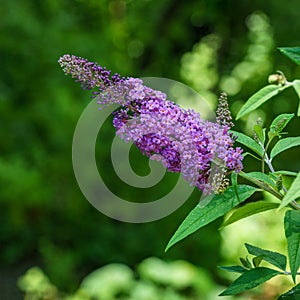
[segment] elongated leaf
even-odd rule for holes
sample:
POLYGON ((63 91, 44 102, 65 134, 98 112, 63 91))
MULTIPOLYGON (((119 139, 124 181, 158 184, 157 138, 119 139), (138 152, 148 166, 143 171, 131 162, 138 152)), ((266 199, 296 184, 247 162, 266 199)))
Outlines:
POLYGON ((281 52, 286 56, 296 63, 296 64, 300 65, 300 47, 282 47, 278 48, 280 52, 281 52))
POLYGON ((236 118, 237 119, 238 119, 250 112, 254 110, 263 104, 267 101, 281 92, 287 88, 291 86, 291 84, 287 84, 283 86, 279 85, 269 85, 264 87, 250 97, 240 110, 236 118))
POLYGON ((300 266, 300 212, 296 211, 288 210, 285 215, 284 224, 285 230, 285 234, 287 239, 288 247, 288 252, 290 267, 292 275, 292 277, 295 283, 296 274, 300 266))
POLYGON ((279 207, 279 209, 280 209, 300 197, 300 171, 297 176, 293 182, 289 189, 285 195, 279 207))
POLYGON ((218 268, 229 272, 241 273, 245 273, 243 272, 247 271, 247 269, 241 266, 237 265, 238 266, 218 266, 218 268))
POLYGON ((274 187, 275 187, 275 184, 269 176, 261 172, 250 172, 248 173, 241 173, 240 176, 245 178, 248 179, 254 178, 274 187))
POLYGON ((300 298, 300 282, 299 284, 295 286, 290 290, 284 294, 280 296, 277 300, 299 300, 300 298))
POLYGON ((236 141, 242 144, 252 150, 256 153, 262 157, 263 155, 263 150, 258 144, 255 140, 242 133, 234 131, 229 131, 234 134, 233 135, 237 137, 237 139, 236 141))
POLYGON ((286 270, 286 265, 287 261, 286 256, 283 255, 279 253, 263 249, 254 246, 246 243, 245 245, 248 251, 248 253, 257 256, 262 256, 263 260, 264 260, 275 266, 284 271, 286 270))
POLYGON ((280 134, 282 131, 284 129, 294 116, 294 114, 281 114, 275 118, 272 123, 270 127, 270 131, 276 133, 276 134, 280 134))
POLYGON ((285 170, 278 170, 280 171, 275 171, 274 174, 279 174, 289 176, 295 176, 295 178, 298 174, 299 173, 285 170))
POLYGON ((229 211, 235 206, 249 198, 257 189, 251 186, 245 185, 239 185, 237 189, 238 189, 239 199, 237 198, 236 193, 232 186, 227 189, 223 194, 214 195, 213 199, 204 207, 202 208, 198 205, 193 209, 179 227, 175 233, 170 240, 166 247, 166 251, 173 245, 199 229, 204 226, 227 213, 229 211))
POLYGON ((249 270, 245 272, 232 283, 226 290, 222 292, 219 296, 232 295, 234 295, 253 288, 270 279, 275 276, 280 274, 280 272, 275 270, 263 267, 260 267, 249 270))
MULTIPOLYGON (((293 83, 293 87, 298 96, 299 100, 300 100, 300 80, 294 80, 293 83)), ((297 116, 300 116, 300 101, 299 102, 297 114, 297 116)))
POLYGON ((273 148, 270 154, 270 158, 272 159, 279 154, 284 151, 293 147, 300 146, 300 137, 287 137, 289 138, 285 138, 278 141, 273 148))
POLYGON ((257 202, 249 203, 241 207, 236 209, 229 218, 225 220, 221 227, 222 228, 240 220, 248 217, 252 215, 266 211, 277 208, 279 204, 266 201, 259 201, 257 202))

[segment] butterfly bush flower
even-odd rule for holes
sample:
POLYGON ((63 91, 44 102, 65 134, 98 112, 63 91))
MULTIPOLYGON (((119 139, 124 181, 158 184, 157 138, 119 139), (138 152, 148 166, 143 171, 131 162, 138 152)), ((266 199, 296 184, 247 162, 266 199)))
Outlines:
POLYGON ((239 172, 242 168, 242 149, 233 147, 234 139, 228 130, 233 126, 225 94, 221 95, 217 113, 217 123, 202 120, 199 114, 192 110, 186 110, 168 100, 166 94, 152 89, 144 85, 142 80, 130 77, 124 78, 117 74, 111 76, 111 72, 97 64, 76 56, 65 55, 58 60, 65 73, 71 75, 85 89, 96 89, 93 93, 97 103, 103 106, 114 103, 120 105, 119 109, 114 112, 113 124, 119 137, 127 142, 131 141, 139 148, 141 152, 153 160, 160 160, 168 171, 181 173, 183 177, 192 185, 197 187, 205 193, 220 191, 227 181, 225 177, 227 172, 234 171, 239 172), (219 172, 212 174, 212 164, 218 165, 219 172), (210 175, 214 175, 210 181, 210 175))

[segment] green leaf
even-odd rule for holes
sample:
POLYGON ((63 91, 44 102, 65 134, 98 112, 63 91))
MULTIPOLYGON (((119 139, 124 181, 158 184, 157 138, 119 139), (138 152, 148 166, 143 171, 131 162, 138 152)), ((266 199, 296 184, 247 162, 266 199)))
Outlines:
POLYGON ((280 296, 277 300, 299 300, 300 298, 300 284, 299 284, 295 286, 290 290, 284 294, 280 296))
POLYGON ((248 269, 251 269, 252 267, 251 263, 248 258, 247 256, 245 259, 241 257, 240 260, 244 267, 248 269))
POLYGON ((222 292, 219 296, 232 295, 234 295, 253 288, 268 280, 277 275, 281 274, 280 272, 275 270, 263 267, 260 267, 252 269, 246 271, 231 284, 226 290, 222 292))
POLYGON ((287 84, 283 86, 279 85, 268 85, 264 87, 257 92, 249 98, 240 110, 236 118, 237 119, 238 119, 250 112, 254 110, 263 104, 267 101, 281 92, 287 88, 291 86, 291 84, 287 84))
POLYGON ((264 145, 265 141, 265 133, 266 129, 261 127, 261 126, 256 124, 255 126, 254 124, 254 131, 256 134, 260 142, 264 145))
POLYGON ((281 170, 273 172, 273 174, 279 174, 287 176, 295 176, 295 178, 298 174, 299 173, 295 172, 284 170, 281 170))
POLYGON ((236 266, 218 266, 218 268, 229 272, 242 273, 243 273, 248 270, 243 267, 238 265, 236 266))
POLYGON ((298 211, 288 210, 285 215, 284 221, 285 233, 287 240, 289 261, 292 277, 295 283, 296 274, 300 266, 300 211, 298 211))
MULTIPOLYGON (((300 100, 300 80, 294 80, 293 83, 293 87, 298 96, 299 100, 300 100)), ((300 116, 300 101, 299 102, 297 114, 297 116, 300 116)))
POLYGON ((275 133, 275 134, 279 135, 282 131, 284 129, 294 116, 294 114, 281 114, 275 118, 271 124, 270 129, 270 131, 275 133))
POLYGON ((293 201, 300 197, 300 171, 297 176, 294 180, 289 189, 282 200, 281 205, 280 203, 279 209, 283 208, 284 207, 293 201))
POLYGON ((280 204, 270 202, 268 201, 259 201, 255 202, 249 203, 241 207, 236 209, 230 216, 229 218, 225 220, 221 227, 222 228, 240 220, 248 217, 252 215, 266 211, 277 208, 280 204))
POLYGON ((300 47, 281 47, 277 49, 282 52, 282 53, 293 61, 297 64, 300 65, 300 47))
POLYGON ((270 154, 270 158, 272 159, 279 154, 284 151, 293 147, 299 146, 300 144, 300 137, 287 137, 289 138, 285 138, 278 141, 273 148, 270 154))
POLYGON ((238 188, 239 200, 234 189, 232 186, 226 189, 224 193, 215 195, 212 199, 206 206, 202 208, 198 205, 193 209, 179 227, 175 233, 170 240, 166 247, 166 251, 172 246, 189 235, 193 233, 202 227, 222 216, 229 211, 235 206, 249 198, 257 189, 254 187, 246 185, 239 185, 238 188))
POLYGON ((262 157, 263 155, 263 150, 258 144, 255 140, 242 133, 230 130, 232 131, 229 132, 233 133, 233 135, 237 137, 237 139, 236 141, 242 144, 252 150, 256 153, 262 157))
POLYGON ((260 264, 263 259, 263 255, 259 255, 259 256, 254 257, 252 261, 253 261, 253 264, 255 268, 259 267, 260 264))
POLYGON ((275 184, 269 176, 261 172, 251 172, 247 173, 240 173, 239 175, 244 178, 249 179, 253 178, 265 183, 268 185, 275 187, 275 184))
POLYGON ((254 246, 246 243, 245 245, 248 251, 248 253, 257 256, 262 256, 264 260, 275 266, 284 271, 286 270, 286 257, 283 255, 279 253, 263 249, 254 246))

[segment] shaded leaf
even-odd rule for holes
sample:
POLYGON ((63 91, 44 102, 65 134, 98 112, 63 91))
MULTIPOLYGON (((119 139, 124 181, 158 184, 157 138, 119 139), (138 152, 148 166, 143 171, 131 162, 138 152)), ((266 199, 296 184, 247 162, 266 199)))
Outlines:
POLYGON ((278 141, 273 148, 270 154, 270 158, 272 159, 279 154, 284 151, 293 147, 300 146, 300 137, 287 137, 289 138, 285 138, 278 141))
POLYGON ((298 211, 288 210, 285 215, 284 221, 285 233, 287 239, 288 247, 288 252, 290 267, 292 275, 292 277, 295 283, 296 274, 299 268, 300 264, 300 211, 298 211))
POLYGON ((284 54, 286 56, 297 64, 300 65, 300 47, 279 47, 278 50, 284 54))
POLYGON ((239 185, 237 189, 238 189, 239 198, 237 197, 233 187, 230 187, 221 194, 214 195, 213 199, 206 206, 202 208, 198 205, 193 209, 179 227, 175 233, 170 240, 166 247, 166 251, 172 246, 189 235, 193 233, 202 227, 222 216, 233 208, 241 202, 249 198, 257 189, 254 187, 246 185, 239 185))
POLYGON ((240 260, 242 264, 245 268, 250 269, 252 268, 251 262, 249 260, 247 256, 245 259, 241 257, 240 260))
POLYGON ((255 202, 249 203, 241 207, 236 209, 230 216, 229 218, 225 220, 221 227, 221 228, 229 225, 240 220, 248 217, 252 215, 266 211, 277 208, 279 204, 267 201, 259 201, 255 202))
POLYGON ((291 86, 291 84, 287 84, 283 86, 279 85, 269 85, 264 87, 257 92, 249 98, 240 110, 236 118, 237 119, 238 119, 250 112, 254 110, 263 104, 267 101, 281 92, 287 88, 291 86))
POLYGON ((227 289, 220 294, 220 296, 230 295, 234 295, 253 288, 268 280, 277 275, 281 274, 280 272, 275 270, 263 267, 260 267, 245 271, 242 275, 235 280, 227 289))
POLYGON ((285 194, 279 207, 279 209, 283 208, 284 207, 293 201, 300 197, 300 171, 297 176, 294 180, 286 194, 285 194))
POLYGON ((263 260, 264 260, 275 266, 284 271, 285 271, 286 267, 286 261, 287 261, 285 256, 279 253, 263 249, 260 248, 246 243, 245 245, 248 251, 248 253, 257 256, 262 256, 263 260))
POLYGON ((252 150, 256 153, 262 157, 264 152, 263 150, 258 144, 255 140, 242 133, 230 130, 232 131, 229 132, 233 133, 233 135, 237 137, 237 139, 236 141, 242 144, 252 150))

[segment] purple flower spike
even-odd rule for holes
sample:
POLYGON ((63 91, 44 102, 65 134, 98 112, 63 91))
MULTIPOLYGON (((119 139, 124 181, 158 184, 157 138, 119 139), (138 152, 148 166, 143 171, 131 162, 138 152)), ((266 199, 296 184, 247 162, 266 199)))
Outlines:
POLYGON ((114 112, 113 124, 119 137, 127 142, 131 141, 139 148, 141 152, 151 159, 161 161, 169 172, 180 172, 185 179, 192 185, 197 187, 205 193, 220 191, 227 183, 226 174, 231 171, 242 171, 242 149, 233 147, 234 139, 228 131, 232 126, 230 114, 224 93, 221 97, 221 102, 218 108, 218 122, 214 123, 201 119, 199 114, 192 110, 185 110, 176 104, 168 100, 166 94, 152 89, 144 85, 142 80, 130 77, 124 78, 117 74, 110 76, 111 72, 97 64, 75 56, 65 55, 58 60, 65 73, 69 74, 79 82, 83 88, 88 89, 97 88, 96 96, 97 103, 103 106, 114 103, 121 105, 121 108, 114 112), (209 181, 213 166, 218 165, 219 172, 209 181))

